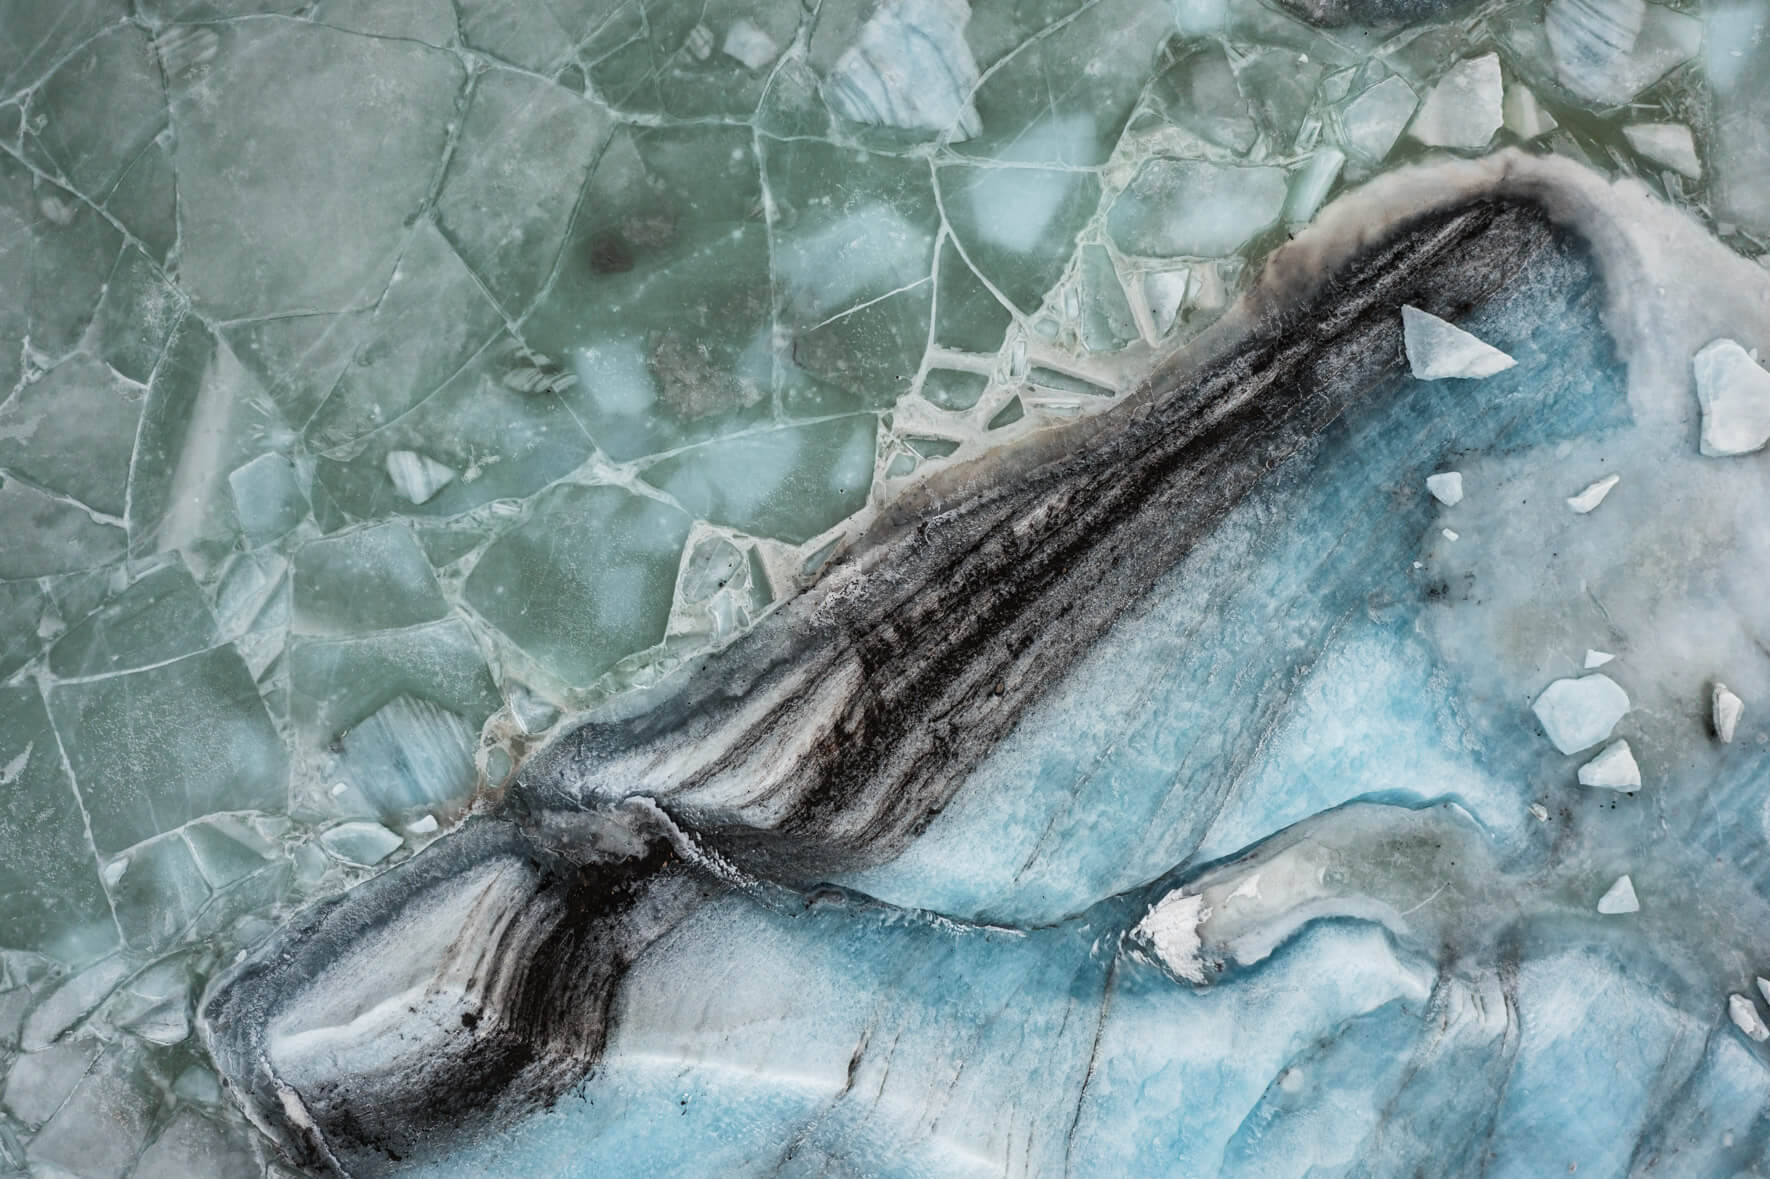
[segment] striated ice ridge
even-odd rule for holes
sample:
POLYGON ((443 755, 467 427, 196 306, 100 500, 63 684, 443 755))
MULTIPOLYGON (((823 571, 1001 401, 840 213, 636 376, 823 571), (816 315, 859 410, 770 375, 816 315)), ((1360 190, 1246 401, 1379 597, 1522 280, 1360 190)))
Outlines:
POLYGON ((971 14, 964 0, 884 0, 863 26, 856 41, 837 60, 824 82, 824 97, 835 113, 854 122, 919 131, 947 133, 955 141, 979 135, 983 125, 972 100, 980 75, 963 31, 971 14))

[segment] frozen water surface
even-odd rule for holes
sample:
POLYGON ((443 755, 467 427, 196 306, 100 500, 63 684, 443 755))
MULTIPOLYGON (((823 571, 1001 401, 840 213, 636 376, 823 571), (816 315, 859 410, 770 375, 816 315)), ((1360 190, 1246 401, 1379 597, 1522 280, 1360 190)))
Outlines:
POLYGON ((721 0, 0 0, 0 1175, 134 1179, 315 1175, 1770 1176, 1770 746, 1756 702, 1769 699, 1770 9, 1763 0, 1440 3, 1423 0, 721 0))

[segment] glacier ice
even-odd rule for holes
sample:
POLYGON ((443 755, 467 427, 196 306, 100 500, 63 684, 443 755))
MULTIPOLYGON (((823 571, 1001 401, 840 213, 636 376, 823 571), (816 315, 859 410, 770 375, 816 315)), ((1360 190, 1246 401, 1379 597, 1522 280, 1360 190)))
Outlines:
POLYGON ((1638 912, 1640 907, 1636 892, 1631 878, 1627 873, 1616 879, 1600 898, 1597 903, 1597 912, 1604 915, 1626 915, 1638 912))
POLYGON ((1567 498, 1567 505, 1575 514, 1586 515, 1593 511, 1601 504, 1620 481, 1620 476, 1613 474, 1594 481, 1575 495, 1567 498))
POLYGON ((1697 352, 1692 362, 1696 390, 1702 413, 1700 448, 1703 455, 1728 456, 1754 452, 1770 441, 1770 374, 1735 339, 1716 339, 1697 352))
POLYGON ((1743 714, 1743 703, 1740 697, 1717 680, 1711 690, 1711 709, 1710 718, 1713 731, 1718 740, 1725 744, 1733 741, 1739 721, 1743 714))
POLYGON ((1401 309, 1408 358, 1412 373, 1419 380, 1435 380, 1449 378, 1479 379, 1489 377, 1513 367, 1517 362, 1505 353, 1459 327, 1416 307, 1405 305, 1401 309))
POLYGON ((1425 485, 1432 496, 1447 507, 1454 506, 1462 501, 1464 493, 1461 473, 1454 471, 1436 473, 1427 477, 1425 485))
POLYGON ((1581 785, 1632 792, 1642 786, 1639 767, 1626 740, 1617 740, 1608 745, 1595 757, 1579 768, 1578 779, 1581 785))
POLYGON ((1546 736, 1563 753, 1571 754, 1588 748, 1607 738, 1615 726, 1630 709, 1630 701, 1625 691, 1605 673, 1599 672, 1588 675, 1555 680, 1537 696, 1532 706, 1546 736))

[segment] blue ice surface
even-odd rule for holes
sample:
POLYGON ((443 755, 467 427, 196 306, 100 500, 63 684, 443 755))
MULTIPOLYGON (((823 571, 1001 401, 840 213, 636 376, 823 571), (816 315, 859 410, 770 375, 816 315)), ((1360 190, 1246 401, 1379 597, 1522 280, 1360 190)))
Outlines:
MULTIPOLYGON (((641 958, 620 990, 607 1054, 591 1078, 552 1108, 417 1172, 428 1175, 1135 1176, 1677 1176, 1764 1174, 1770 1077, 1761 1055, 1658 947, 1624 927, 1558 917, 1521 921, 1494 962, 1402 946, 1381 926, 1345 919, 1313 921, 1261 962, 1203 988, 1183 985, 1124 937, 1153 900, 1193 870, 1349 800, 1458 801, 1521 873, 1552 862, 1547 834, 1524 811, 1535 787, 1566 770, 1518 703, 1483 700, 1437 657, 1421 617, 1434 596, 1412 564, 1438 533, 1422 481, 1466 452, 1497 453, 1630 426, 1622 371, 1599 320, 1600 289, 1586 256, 1571 242, 1463 323, 1519 359, 1517 368, 1483 383, 1394 381, 1276 474, 1129 616, 984 765, 923 838, 899 859, 840 882, 853 890, 813 902, 732 897, 706 908, 641 958)), ((1697 856, 1739 855, 1747 881, 1770 894, 1762 815, 1766 771, 1761 751, 1727 750, 1717 782, 1728 812, 1672 816, 1697 856)))

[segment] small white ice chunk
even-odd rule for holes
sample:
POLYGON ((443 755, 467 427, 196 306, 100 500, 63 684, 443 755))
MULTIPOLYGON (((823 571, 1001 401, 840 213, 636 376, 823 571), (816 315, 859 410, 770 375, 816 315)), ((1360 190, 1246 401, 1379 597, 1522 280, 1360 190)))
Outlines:
POLYGON ((1740 697, 1734 693, 1723 683, 1716 681, 1713 686, 1711 708, 1713 729, 1716 736, 1722 743, 1731 743, 1743 711, 1743 703, 1740 697))
POLYGON ((1567 498, 1566 502, 1570 509, 1577 514, 1588 514, 1600 505, 1609 493, 1620 482, 1620 476, 1612 474, 1590 484, 1576 495, 1567 498))
POLYGON ((422 504, 434 497, 441 489, 457 477, 457 472, 430 457, 409 450, 394 450, 386 455, 386 467, 390 478, 401 495, 413 504, 422 504))
POLYGON ((758 71, 773 61, 780 54, 780 48, 772 37, 747 19, 740 18, 729 26, 721 48, 724 54, 738 61, 751 71, 758 71))
POLYGON ((1718 339, 1698 352, 1693 363, 1696 388, 1702 414, 1700 453, 1710 456, 1731 456, 1760 450, 1770 439, 1770 372, 1759 366, 1741 345, 1732 339, 1718 339))
POLYGON ((1532 91, 1522 84, 1516 82, 1506 88, 1503 109, 1504 125, 1522 140, 1532 140, 1555 129, 1559 125, 1553 116, 1543 109, 1532 91))
POLYGON ((1454 506, 1462 500, 1464 495, 1461 472, 1451 471, 1434 474, 1427 477, 1426 486, 1429 492, 1441 503, 1446 506, 1454 506))
POLYGON ((1640 788, 1641 782, 1639 767, 1626 740, 1617 740, 1606 746, 1599 755, 1579 768, 1578 779, 1582 786, 1610 789, 1630 793, 1640 788))
POLYGON ((1137 928, 1163 963, 1177 976, 1188 981, 1201 984, 1205 982, 1204 965, 1199 953, 1202 943, 1198 927, 1211 915, 1201 895, 1186 895, 1177 891, 1165 896, 1153 906, 1137 928))
POLYGON ((1584 658, 1584 668, 1590 670, 1603 666, 1615 659, 1613 654, 1595 649, 1587 649, 1584 658))
POLYGON ((1550 818, 1550 813, 1547 808, 1538 803, 1531 803, 1528 808, 1531 815, 1540 822, 1545 822, 1550 818))
POLYGON ((1729 1016, 1736 1027, 1751 1040, 1761 1043, 1770 1038, 1770 1029, 1760 1016, 1753 1001, 1744 994, 1734 993, 1729 996, 1728 1005, 1729 1016))
POLYGON ((1601 672, 1581 677, 1560 679, 1549 685, 1533 703, 1532 709, 1552 743, 1564 754, 1577 753, 1607 739, 1615 725, 1630 708, 1628 696, 1618 684, 1601 672))
POLYGON ((1481 57, 1465 60, 1452 67, 1429 94, 1408 129, 1408 134, 1425 145, 1466 149, 1484 148, 1503 123, 1503 89, 1501 67, 1497 54, 1488 54, 1481 57))
POLYGON ((1767 1003, 1770 1003, 1770 979, 1766 979, 1759 975, 1755 980, 1759 993, 1764 996, 1767 1003))
POLYGON ((1515 359, 1449 322, 1414 307, 1405 304, 1402 309, 1405 347, 1413 377, 1423 380, 1450 378, 1485 378, 1515 366, 1515 359))
POLYGON ((1630 145, 1640 154, 1691 179, 1700 179, 1702 171, 1691 130, 1685 125, 1674 123, 1654 123, 1624 126, 1623 132, 1630 145))
POLYGON ((427 814, 406 825, 406 831, 413 835, 424 835, 432 833, 438 830, 439 824, 435 816, 427 814))
POLYGON ((1597 910, 1600 914, 1607 915, 1629 914, 1639 911, 1639 902, 1631 878, 1627 873, 1617 879, 1599 900, 1597 910))
POLYGON ((1442 536, 1448 541, 1454 542, 1460 539, 1460 534, 1453 530, 1448 528, 1441 529, 1442 536))

